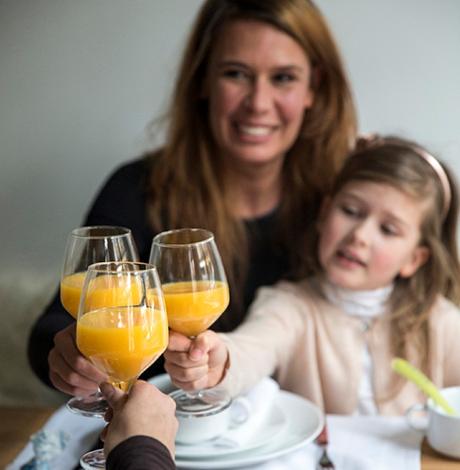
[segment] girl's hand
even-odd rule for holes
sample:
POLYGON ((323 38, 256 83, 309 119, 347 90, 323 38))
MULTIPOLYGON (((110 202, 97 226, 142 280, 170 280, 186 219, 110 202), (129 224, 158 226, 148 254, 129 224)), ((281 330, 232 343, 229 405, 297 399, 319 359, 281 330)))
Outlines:
POLYGON ((215 386, 223 379, 228 359, 228 351, 224 343, 216 333, 210 330, 206 330, 195 338, 191 339, 177 332, 170 331, 168 348, 164 354, 165 360, 165 368, 171 377, 174 384, 184 390, 188 391, 209 388, 215 386))
POLYGON ((76 327, 74 323, 56 334, 54 338, 54 347, 50 352, 48 356, 49 370, 49 376, 52 383, 57 389, 65 393, 76 396, 86 396, 96 391, 100 383, 107 380, 107 376, 101 372, 87 359, 81 354, 76 345, 76 327))

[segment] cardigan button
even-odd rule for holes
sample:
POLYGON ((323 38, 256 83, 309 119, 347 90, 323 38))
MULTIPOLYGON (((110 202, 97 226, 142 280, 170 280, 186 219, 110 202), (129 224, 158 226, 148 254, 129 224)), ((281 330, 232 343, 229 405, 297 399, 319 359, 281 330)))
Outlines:
POLYGON ((363 332, 366 332, 370 330, 372 321, 369 319, 362 319, 361 322, 361 327, 363 332))

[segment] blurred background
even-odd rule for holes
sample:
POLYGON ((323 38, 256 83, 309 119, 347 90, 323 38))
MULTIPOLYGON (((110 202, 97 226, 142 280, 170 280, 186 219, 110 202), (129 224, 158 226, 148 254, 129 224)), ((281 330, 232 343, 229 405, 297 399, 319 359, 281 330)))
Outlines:
MULTIPOLYGON (((49 403, 62 402, 62 397, 42 387, 29 370, 25 356, 25 343, 31 324, 53 294, 57 285, 66 237, 71 229, 81 224, 87 209, 99 187, 118 164, 138 156, 146 149, 161 145, 162 132, 152 135, 148 125, 165 111, 180 54, 191 23, 203 0, 0 0, 0 300, 0 404, 49 403)), ((456 0, 317 0, 335 35, 349 73, 358 109, 360 132, 396 133, 421 142, 447 162, 460 180, 460 2, 456 0)))

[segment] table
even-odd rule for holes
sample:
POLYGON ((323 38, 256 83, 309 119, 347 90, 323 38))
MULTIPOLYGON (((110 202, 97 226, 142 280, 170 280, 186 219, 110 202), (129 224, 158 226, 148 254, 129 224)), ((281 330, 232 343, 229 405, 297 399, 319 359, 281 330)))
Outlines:
MULTIPOLYGON (((0 468, 5 468, 6 464, 10 463, 27 443, 31 434, 32 434, 41 428, 49 417, 56 410, 53 408, 32 408, 0 407, 0 468)), ((430 448, 428 444, 424 442, 422 448, 422 463, 421 470, 460 470, 460 461, 453 460, 442 456, 430 448)))

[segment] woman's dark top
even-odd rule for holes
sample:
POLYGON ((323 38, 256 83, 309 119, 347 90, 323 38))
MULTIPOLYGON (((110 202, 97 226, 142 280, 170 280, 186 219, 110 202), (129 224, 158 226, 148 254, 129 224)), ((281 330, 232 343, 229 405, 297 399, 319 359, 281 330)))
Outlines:
POLYGON ((107 457, 106 466, 106 470, 175 470, 176 466, 167 448, 159 441, 150 437, 144 436, 134 436, 127 439, 114 447, 107 457))
MULTIPOLYGON (((147 213, 147 189, 146 179, 150 171, 149 160, 142 158, 133 161, 118 168, 109 178, 98 194, 84 221, 84 225, 115 225, 130 228, 139 252, 140 261, 148 262, 153 237, 157 232, 149 224, 147 213)), ((243 295, 245 312, 254 297, 255 291, 259 286, 272 284, 286 275, 288 266, 287 257, 274 241, 274 235, 278 229, 276 225, 276 212, 266 216, 245 222, 249 238, 250 259, 248 265, 248 273, 243 295)), ((48 360, 48 354, 54 345, 53 339, 56 333, 70 324, 75 320, 62 308, 58 290, 55 296, 34 325, 29 336, 28 349, 28 358, 32 369, 42 382, 50 386, 48 360)), ((141 377, 145 379, 164 372, 163 359, 161 356, 141 377)), ((237 326, 237 320, 229 328, 220 318, 211 328, 217 331, 229 331, 237 326)), ((230 300, 230 305, 222 316, 229 320, 240 317, 235 314, 235 307, 230 300)))

